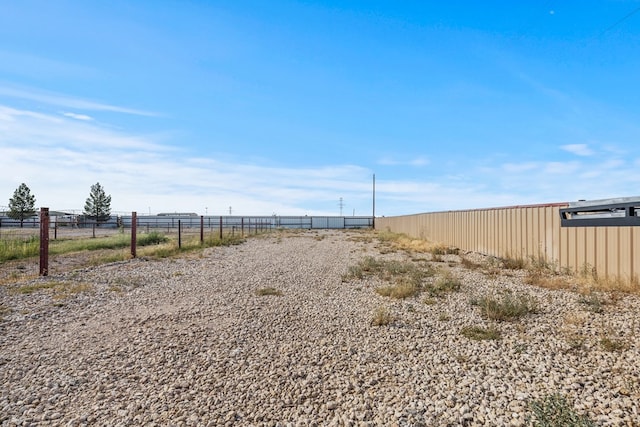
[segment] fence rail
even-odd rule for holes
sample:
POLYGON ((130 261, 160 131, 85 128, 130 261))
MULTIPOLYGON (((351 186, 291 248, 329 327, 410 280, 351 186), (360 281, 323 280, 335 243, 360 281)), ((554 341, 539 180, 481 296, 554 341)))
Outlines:
POLYGON ((594 269, 599 276, 628 280, 636 280, 640 271, 640 226, 613 226, 561 227, 560 209, 568 207, 567 203, 427 213, 403 216, 376 218, 375 229, 388 230, 457 247, 461 249, 499 257, 541 258, 562 267, 577 271, 587 268, 594 269))
MULTIPOLYGON (((372 228, 374 224, 373 217, 367 216, 212 216, 182 215, 137 215, 137 226, 143 229, 177 229, 179 220, 183 228, 199 228, 202 220, 206 229, 219 228, 221 223, 224 229, 252 229, 256 228, 265 229, 335 229, 372 228)), ((59 217, 51 215, 51 227, 58 228, 68 227, 75 228, 116 228, 120 227, 131 228, 131 215, 119 216, 112 216, 106 221, 99 223, 81 216, 75 218, 59 217)), ((20 227, 20 221, 0 215, 0 228, 11 228, 20 227)), ((39 216, 28 218, 23 221, 23 228, 40 228, 39 216)))

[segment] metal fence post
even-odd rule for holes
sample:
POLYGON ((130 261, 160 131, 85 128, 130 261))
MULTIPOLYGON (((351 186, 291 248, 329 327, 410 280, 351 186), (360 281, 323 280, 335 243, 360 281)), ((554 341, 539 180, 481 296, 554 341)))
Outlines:
POLYGON ((200 241, 202 245, 204 242, 204 216, 200 216, 200 241))
POLYGON ((137 252, 136 248, 137 242, 137 212, 132 212, 131 227, 131 254, 132 258, 136 258, 136 254, 137 252))
POLYGON ((181 220, 178 220, 178 248, 181 248, 181 220))
POLYGON ((49 232, 49 208, 42 207, 40 214, 40 261, 39 276, 48 276, 48 266, 49 232))
POLYGON ((221 241, 223 237, 223 220, 222 216, 220 216, 219 221, 219 237, 221 241))

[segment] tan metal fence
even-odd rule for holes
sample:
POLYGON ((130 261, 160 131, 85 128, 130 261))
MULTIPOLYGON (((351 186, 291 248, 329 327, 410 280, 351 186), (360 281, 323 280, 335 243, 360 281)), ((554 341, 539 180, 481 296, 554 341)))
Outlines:
POLYGON ((558 266, 576 271, 587 269, 597 272, 599 276, 627 280, 637 280, 640 267, 640 227, 635 226, 615 227, 561 227, 559 209, 569 205, 565 203, 519 206, 500 208, 427 213, 403 216, 375 218, 376 230, 386 230, 457 247, 466 251, 473 251, 500 257, 523 258, 541 258, 558 266))

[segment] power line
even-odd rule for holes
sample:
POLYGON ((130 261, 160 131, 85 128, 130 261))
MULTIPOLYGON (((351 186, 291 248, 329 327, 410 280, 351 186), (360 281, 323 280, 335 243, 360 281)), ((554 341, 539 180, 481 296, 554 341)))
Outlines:
POLYGON ((617 26, 629 18, 636 13, 640 11, 640 7, 637 7, 637 8, 633 10, 603 31, 602 34, 603 34, 609 31, 617 26))

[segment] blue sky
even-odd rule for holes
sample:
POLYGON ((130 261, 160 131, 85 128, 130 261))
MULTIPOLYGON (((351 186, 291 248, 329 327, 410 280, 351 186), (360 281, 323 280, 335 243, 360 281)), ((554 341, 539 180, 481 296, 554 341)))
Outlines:
POLYGON ((202 214, 262 215, 339 214, 341 197, 343 214, 371 215, 372 175, 376 175, 376 215, 397 215, 433 211, 544 203, 640 195, 640 1, 310 1, 22 1, 0 1, 0 210, 23 181, 37 198, 37 206, 81 211, 92 184, 100 182, 111 197, 114 212, 195 212, 202 214))

